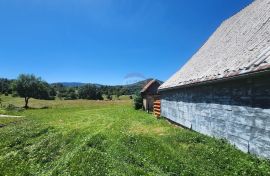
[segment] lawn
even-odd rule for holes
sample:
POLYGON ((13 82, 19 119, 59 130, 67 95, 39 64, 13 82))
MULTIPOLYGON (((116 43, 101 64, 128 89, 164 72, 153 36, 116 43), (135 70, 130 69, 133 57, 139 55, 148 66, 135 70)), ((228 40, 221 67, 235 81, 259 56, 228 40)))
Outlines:
MULTIPOLYGON (((25 116, 24 118, 18 118, 14 123, 6 122, 7 126, 0 128, 0 175, 103 175, 193 175, 270 175, 270 164, 269 162, 241 152, 222 140, 217 140, 179 127, 171 124, 164 119, 157 120, 151 115, 141 111, 137 111, 133 110, 130 100, 110 101, 88 101, 84 100, 68 101, 57 100, 53 101, 30 100, 30 105, 34 109, 18 112, 5 112, 9 114, 25 116)), ((17 106, 23 106, 23 100, 19 98, 3 97, 5 104, 14 104, 17 106)))

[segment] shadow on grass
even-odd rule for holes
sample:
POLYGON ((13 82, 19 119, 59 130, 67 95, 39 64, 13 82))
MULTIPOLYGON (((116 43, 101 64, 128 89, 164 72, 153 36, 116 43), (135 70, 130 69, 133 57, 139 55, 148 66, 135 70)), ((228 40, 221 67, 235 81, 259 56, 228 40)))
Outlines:
POLYGON ((25 108, 23 107, 24 110, 34 110, 47 109, 52 109, 52 107, 48 106, 44 106, 40 107, 31 107, 25 108))

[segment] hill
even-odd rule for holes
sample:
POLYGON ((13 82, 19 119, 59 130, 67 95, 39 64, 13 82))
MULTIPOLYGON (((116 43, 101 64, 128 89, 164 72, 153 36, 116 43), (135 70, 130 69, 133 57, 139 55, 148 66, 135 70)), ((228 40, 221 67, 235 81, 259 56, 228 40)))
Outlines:
MULTIPOLYGON (((154 79, 145 79, 147 80, 140 81, 136 83, 127 85, 124 85, 124 88, 131 90, 132 92, 136 92, 141 91, 141 90, 146 84, 152 80, 154 79)), ((159 80, 158 80, 162 85, 163 82, 159 80)))
MULTIPOLYGON (((88 84, 94 85, 98 87, 108 87, 112 89, 127 89, 129 92, 134 93, 140 91, 148 82, 152 80, 153 79, 145 79, 147 80, 140 81, 132 84, 122 85, 114 85, 116 86, 105 85, 89 83, 73 82, 64 82, 52 83, 55 84, 61 84, 65 87, 78 87, 88 84)), ((162 81, 158 80, 160 83, 164 83, 162 81)))
MULTIPOLYGON (((59 82, 57 83, 51 83, 54 84, 61 84, 65 87, 78 87, 88 84, 88 83, 75 82, 59 82)), ((98 86, 98 87, 102 85, 98 84, 91 84, 93 85, 98 86)), ((89 83, 90 84, 92 83, 89 83)))

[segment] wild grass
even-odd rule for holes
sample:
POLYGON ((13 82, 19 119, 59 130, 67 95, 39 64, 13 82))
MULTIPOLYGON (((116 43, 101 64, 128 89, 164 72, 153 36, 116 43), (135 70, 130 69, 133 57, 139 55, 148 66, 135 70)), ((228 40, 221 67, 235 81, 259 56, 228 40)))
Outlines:
MULTIPOLYGON (((69 101, 63 101, 59 100, 51 101, 31 100, 30 105, 33 109, 27 110, 20 112, 9 112, 15 115, 21 115, 26 117, 22 120, 8 125, 0 129, 0 175, 103 175, 201 175, 270 175, 270 164, 269 162, 241 152, 225 142, 221 140, 217 140, 176 126, 169 123, 164 119, 157 120, 151 115, 141 111, 134 111, 129 100, 117 101, 87 101, 83 100, 69 101), (39 109, 46 106, 46 109, 39 109)), ((6 97, 2 98, 6 104, 12 103, 18 106, 23 106, 23 101, 19 98, 6 97)))

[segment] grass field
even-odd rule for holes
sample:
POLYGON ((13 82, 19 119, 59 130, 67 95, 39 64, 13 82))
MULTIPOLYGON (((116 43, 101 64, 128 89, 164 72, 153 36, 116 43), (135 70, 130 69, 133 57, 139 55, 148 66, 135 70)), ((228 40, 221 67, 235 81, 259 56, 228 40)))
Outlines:
MULTIPOLYGON (((0 124, 4 122, 7 126, 0 128, 0 175, 112 175, 216 175, 270 175, 270 163, 239 151, 221 140, 216 140, 176 126, 169 123, 164 119, 157 120, 153 116, 141 111, 132 110, 132 105, 129 100, 115 101, 87 101, 83 100, 69 101, 62 101, 58 100, 52 101, 30 100, 30 106, 35 109, 19 112, 3 112, 9 114, 26 116, 22 118, 0 120, 0 124)), ((2 97, 7 104, 23 105, 23 100, 19 98, 2 97)))

